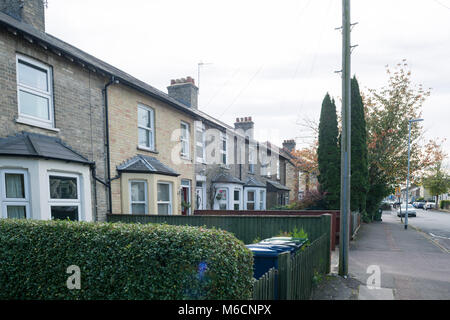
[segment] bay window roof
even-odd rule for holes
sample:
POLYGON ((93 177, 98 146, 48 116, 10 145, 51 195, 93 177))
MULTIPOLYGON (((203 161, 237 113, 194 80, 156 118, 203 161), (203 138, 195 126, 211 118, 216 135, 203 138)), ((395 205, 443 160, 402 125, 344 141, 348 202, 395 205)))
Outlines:
POLYGON ((39 134, 26 132, 22 132, 14 136, 10 136, 5 138, 0 138, 0 155, 9 156, 39 158, 62 160, 73 162, 89 164, 94 164, 83 156, 75 151, 69 146, 57 138, 39 134))
POLYGON ((156 158, 144 155, 136 155, 123 163, 117 167, 118 172, 137 173, 143 173, 158 174, 172 176, 179 176, 179 174, 173 169, 164 164, 157 159, 156 158))

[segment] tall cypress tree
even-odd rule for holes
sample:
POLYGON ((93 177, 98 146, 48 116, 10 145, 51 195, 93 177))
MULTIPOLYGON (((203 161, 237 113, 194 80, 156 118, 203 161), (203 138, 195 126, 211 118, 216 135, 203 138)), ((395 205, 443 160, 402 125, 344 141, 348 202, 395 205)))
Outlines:
POLYGON ((326 193, 325 199, 328 209, 339 209, 340 205, 340 153, 338 145, 338 126, 335 102, 330 97, 328 93, 327 93, 323 101, 320 119, 319 128, 318 164, 319 168, 319 175, 318 179, 320 186, 320 191, 326 193))
POLYGON ((366 198, 369 187, 368 159, 367 140, 366 125, 364 107, 357 80, 355 75, 351 81, 351 210, 360 212, 365 220, 366 218, 366 198))

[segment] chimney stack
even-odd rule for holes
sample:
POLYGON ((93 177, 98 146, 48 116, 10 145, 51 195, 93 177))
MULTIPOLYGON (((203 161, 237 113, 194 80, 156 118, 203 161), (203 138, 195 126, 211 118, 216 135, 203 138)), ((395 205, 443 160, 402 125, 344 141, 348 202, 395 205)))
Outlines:
POLYGON ((243 131, 244 135, 249 138, 252 139, 254 138, 254 122, 252 121, 252 117, 247 117, 243 118, 236 118, 236 121, 234 125, 235 129, 239 131, 243 131))
POLYGON ((36 29, 42 32, 45 32, 45 10, 46 0, 0 0, 0 11, 5 13, 17 20, 28 24, 32 26, 36 29))
POLYGON ((171 80, 170 84, 171 85, 167 87, 169 96, 174 99, 190 108, 198 109, 198 88, 195 84, 195 80, 189 76, 186 78, 176 79, 171 80))
POLYGON ((284 148, 290 151, 291 152, 295 150, 296 148, 296 143, 294 139, 290 139, 292 140, 285 140, 283 143, 283 148, 284 148))

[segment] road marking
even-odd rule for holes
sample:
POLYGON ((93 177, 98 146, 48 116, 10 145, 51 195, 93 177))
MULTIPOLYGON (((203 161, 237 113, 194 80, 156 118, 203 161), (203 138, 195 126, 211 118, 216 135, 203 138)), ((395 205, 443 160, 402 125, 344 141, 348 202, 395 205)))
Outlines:
POLYGON ((444 239, 450 240, 450 238, 448 237, 440 236, 432 234, 434 233, 429 233, 432 237, 444 239))
POLYGON ((426 233, 419 228, 412 225, 410 225, 413 229, 420 233, 427 239, 435 245, 445 253, 450 253, 450 251, 439 243, 439 242, 435 240, 426 233))

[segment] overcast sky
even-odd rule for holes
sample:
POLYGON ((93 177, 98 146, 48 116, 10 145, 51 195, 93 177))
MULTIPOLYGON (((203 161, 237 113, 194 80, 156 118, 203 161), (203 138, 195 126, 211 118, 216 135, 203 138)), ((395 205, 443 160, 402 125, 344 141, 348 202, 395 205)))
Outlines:
MULTIPOLYGON (((341 32, 334 29, 341 25, 341 0, 284 0, 276 1, 256 0, 223 1, 213 0, 94 0, 49 0, 46 15, 46 31, 51 34, 109 63, 165 92, 171 79, 191 76, 197 80, 198 62, 212 63, 201 68, 199 108, 213 116, 232 125, 237 117, 253 116, 258 139, 268 139, 279 145, 284 139, 296 138, 299 144, 304 143, 306 134, 298 124, 305 117, 318 121, 323 97, 327 91, 339 101, 341 94, 341 78, 335 71, 341 69, 341 32)), ((387 83, 385 65, 393 66, 406 58, 411 68, 413 82, 423 84, 425 88, 432 88, 432 93, 424 107, 426 138, 450 138, 450 0, 352 0, 352 21, 360 23, 352 31, 352 43, 358 46, 352 55, 352 73, 358 77, 361 89, 379 88, 387 83)), ((445 148, 450 155, 450 141, 446 141, 445 148)))

